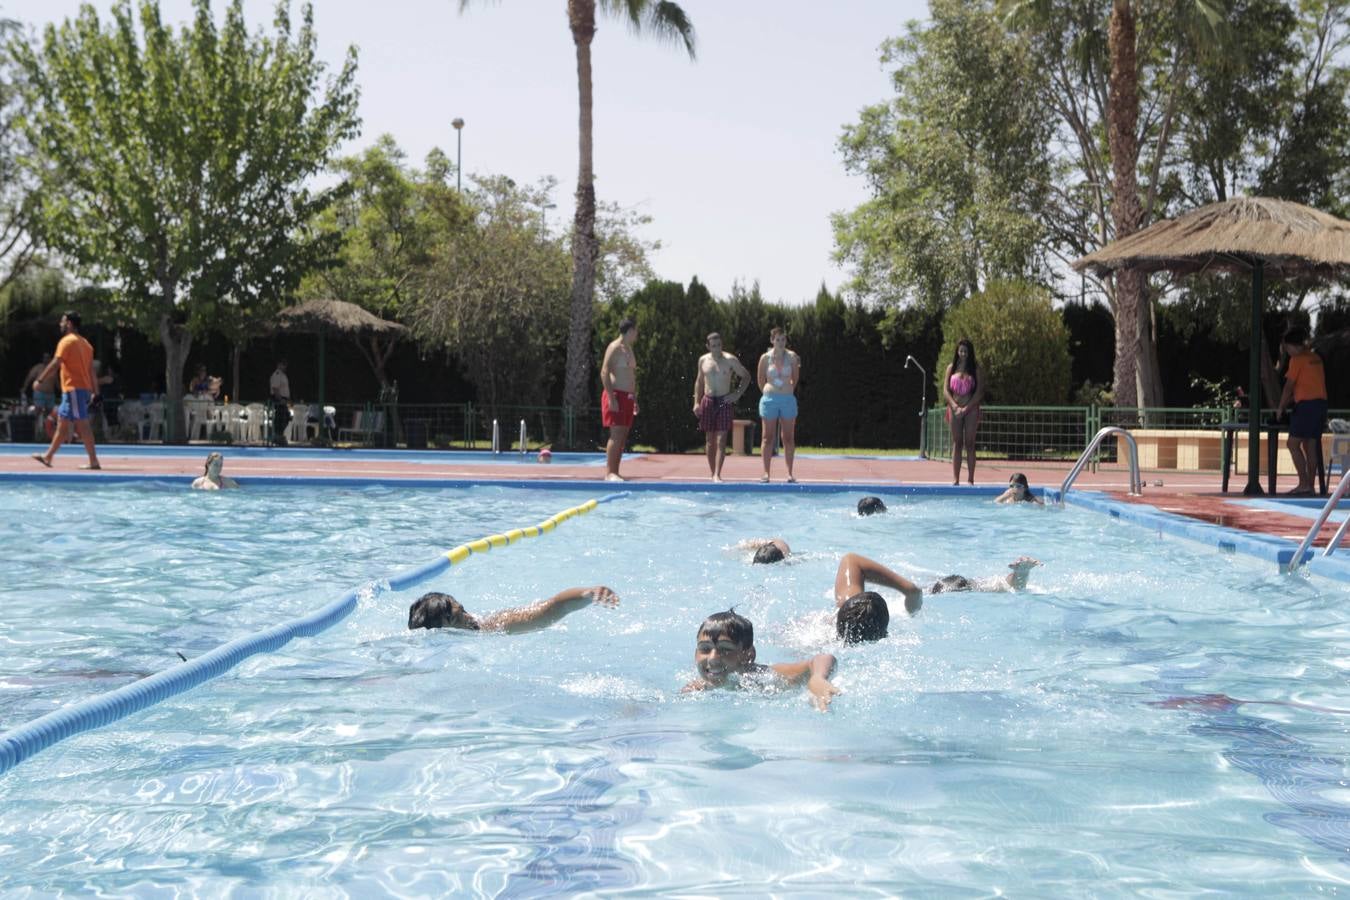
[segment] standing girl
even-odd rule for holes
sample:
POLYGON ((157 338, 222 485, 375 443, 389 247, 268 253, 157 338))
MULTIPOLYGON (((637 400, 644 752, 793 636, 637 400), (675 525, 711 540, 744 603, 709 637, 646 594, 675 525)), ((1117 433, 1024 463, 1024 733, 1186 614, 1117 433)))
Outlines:
POLYGON ((972 343, 963 337, 958 344, 953 362, 947 367, 942 387, 943 396, 946 402, 946 417, 951 429, 953 449, 953 484, 960 484, 961 462, 963 447, 967 455, 968 481, 972 485, 976 462, 976 434, 980 418, 980 404, 984 391, 984 384, 978 373, 978 368, 972 343))
POLYGON ((793 472, 795 449, 795 420, 797 416, 797 402, 794 391, 800 377, 801 363, 799 355, 787 348, 787 336, 783 329, 776 327, 771 330, 771 348, 761 356, 758 364, 757 381, 762 394, 758 409, 762 420, 762 439, 761 454, 764 472, 760 482, 769 482, 772 459, 781 432, 789 484, 796 482, 793 472))

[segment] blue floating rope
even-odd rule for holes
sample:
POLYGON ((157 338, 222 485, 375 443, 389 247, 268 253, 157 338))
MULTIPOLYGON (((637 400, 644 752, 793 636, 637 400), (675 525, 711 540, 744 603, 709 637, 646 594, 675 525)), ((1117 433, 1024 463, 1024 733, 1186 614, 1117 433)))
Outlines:
POLYGON ((536 525, 486 537, 454 548, 429 563, 391 576, 385 583, 372 582, 307 615, 284 622, 260 632, 228 642, 196 658, 101 695, 73 704, 0 734, 0 775, 28 758, 65 738, 114 722, 221 675, 253 655, 279 650, 296 637, 313 637, 352 614, 360 600, 373 598, 387 584, 395 591, 416 584, 474 555, 553 531, 561 523, 595 509, 598 505, 629 496, 629 492, 619 492, 566 509, 536 525))

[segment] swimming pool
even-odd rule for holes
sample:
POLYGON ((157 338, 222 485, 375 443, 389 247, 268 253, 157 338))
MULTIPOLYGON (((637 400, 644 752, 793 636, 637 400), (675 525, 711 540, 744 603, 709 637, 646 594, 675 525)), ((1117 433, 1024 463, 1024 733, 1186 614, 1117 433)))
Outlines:
MULTIPOLYGON (((890 499, 890 514, 861 520, 851 513, 856 494, 681 494, 639 493, 572 521, 552 534, 474 558, 412 591, 375 593, 346 622, 125 720, 57 744, 0 778, 0 887, 4 892, 426 894, 598 893, 1056 895, 1223 892, 1298 895, 1341 885, 1349 877, 1350 811, 1345 782, 1346 588, 1326 580, 1279 577, 1271 565, 1181 542, 1083 510, 1023 509, 948 497, 890 499), (933 596, 915 620, 894 620, 888 640, 863 647, 832 647, 826 611, 836 559, 847 549, 873 556, 922 582, 951 571, 989 575, 1025 551, 1043 560, 1026 595, 933 596), (755 622, 760 660, 777 661, 833 648, 841 695, 828 715, 813 713, 800 695, 678 694, 692 672, 693 635, 702 616, 734 603, 755 622), (619 591, 618 610, 583 609, 550 631, 510 638, 404 630, 408 605, 422 590, 445 589, 481 612, 599 581, 619 591), (760 568, 729 547, 744 537, 773 535, 792 543, 795 562, 760 568)), ((355 585, 426 560, 456 543, 540 520, 593 494, 531 489, 262 488, 213 496, 151 486, 17 485, 0 492, 0 512, 16 535, 0 563, 0 729, 196 656, 221 642, 320 607, 355 585)))

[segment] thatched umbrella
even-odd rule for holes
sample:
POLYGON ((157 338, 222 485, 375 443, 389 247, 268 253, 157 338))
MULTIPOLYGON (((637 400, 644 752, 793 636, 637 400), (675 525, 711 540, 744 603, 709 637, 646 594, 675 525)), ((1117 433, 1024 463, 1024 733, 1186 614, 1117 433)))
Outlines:
POLYGON ((319 406, 322 411, 325 399, 326 375, 325 364, 326 338, 330 333, 357 339, 368 336, 399 337, 408 333, 409 329, 401 324, 379 318, 358 305, 340 300, 314 299, 282 310, 277 317, 277 331, 319 335, 319 406))
POLYGON ((1331 279, 1350 273, 1350 222, 1293 202, 1257 197, 1241 197, 1204 206, 1172 220, 1165 220, 1105 246, 1071 263, 1076 271, 1089 270, 1099 276, 1124 269, 1148 272, 1167 271, 1179 274, 1210 272, 1249 272, 1252 278, 1248 466, 1249 478, 1244 494, 1260 494, 1259 473, 1260 353, 1265 276, 1331 279))

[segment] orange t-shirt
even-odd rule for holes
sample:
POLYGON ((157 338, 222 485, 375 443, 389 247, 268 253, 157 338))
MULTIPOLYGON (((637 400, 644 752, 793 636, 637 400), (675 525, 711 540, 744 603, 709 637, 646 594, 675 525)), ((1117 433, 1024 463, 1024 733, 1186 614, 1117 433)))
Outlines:
POLYGON ((1323 361, 1319 355, 1311 351, 1290 357, 1286 378, 1294 384, 1294 402, 1301 402, 1306 400, 1327 399, 1323 361))
POLYGON ((78 389, 94 392, 94 382, 92 369, 93 355, 92 345, 84 338, 76 334, 67 334, 59 341, 54 355, 60 362, 60 383, 63 394, 78 389))

